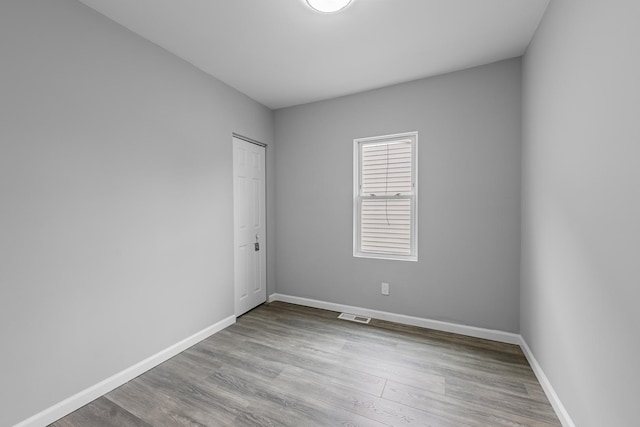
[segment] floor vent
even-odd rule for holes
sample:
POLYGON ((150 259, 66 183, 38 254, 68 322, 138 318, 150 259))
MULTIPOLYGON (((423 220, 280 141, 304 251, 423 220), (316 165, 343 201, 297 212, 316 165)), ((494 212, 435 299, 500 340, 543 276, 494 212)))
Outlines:
POLYGON ((360 323, 368 324, 372 318, 368 317, 362 316, 346 313, 341 313, 337 318, 342 319, 360 323))

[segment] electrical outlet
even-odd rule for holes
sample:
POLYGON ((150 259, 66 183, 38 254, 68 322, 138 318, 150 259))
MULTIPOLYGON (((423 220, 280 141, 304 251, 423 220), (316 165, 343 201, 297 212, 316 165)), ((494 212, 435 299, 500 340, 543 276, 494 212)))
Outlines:
POLYGON ((389 295, 389 283, 386 283, 382 282, 381 285, 381 291, 382 295, 389 295))

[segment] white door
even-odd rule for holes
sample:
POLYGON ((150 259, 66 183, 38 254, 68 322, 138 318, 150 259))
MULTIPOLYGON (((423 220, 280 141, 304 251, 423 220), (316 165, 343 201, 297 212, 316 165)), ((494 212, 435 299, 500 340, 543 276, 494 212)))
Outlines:
POLYGON ((234 249, 235 271, 235 315, 239 316, 266 301, 266 246, 265 233, 266 229, 265 220, 265 147, 254 144, 233 136, 234 188, 234 249))

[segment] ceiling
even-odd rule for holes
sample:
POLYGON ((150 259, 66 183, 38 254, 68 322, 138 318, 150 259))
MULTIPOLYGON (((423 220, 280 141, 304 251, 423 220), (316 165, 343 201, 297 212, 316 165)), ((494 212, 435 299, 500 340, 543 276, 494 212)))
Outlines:
POLYGON ((327 99, 489 63, 523 55, 539 23, 549 0, 355 0, 344 10, 335 14, 318 13, 309 8, 304 0, 79 0, 145 38, 162 47, 259 102, 273 109, 327 99))

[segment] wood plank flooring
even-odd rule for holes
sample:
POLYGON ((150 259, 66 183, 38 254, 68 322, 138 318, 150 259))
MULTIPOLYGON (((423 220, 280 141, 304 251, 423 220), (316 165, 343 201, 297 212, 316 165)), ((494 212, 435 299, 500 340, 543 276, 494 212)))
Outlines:
POLYGON ((259 307, 239 318, 235 324, 71 414, 53 423, 52 427, 167 426, 427 426, 437 427, 518 426, 547 427, 561 425, 524 356, 518 346, 375 320, 368 325, 336 319, 338 313, 277 302, 259 307))

